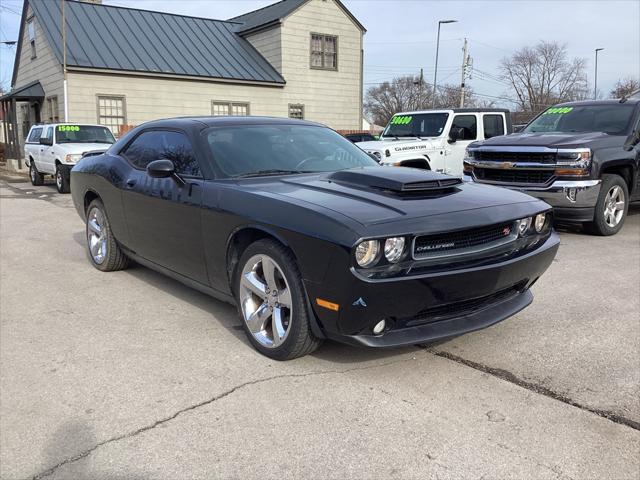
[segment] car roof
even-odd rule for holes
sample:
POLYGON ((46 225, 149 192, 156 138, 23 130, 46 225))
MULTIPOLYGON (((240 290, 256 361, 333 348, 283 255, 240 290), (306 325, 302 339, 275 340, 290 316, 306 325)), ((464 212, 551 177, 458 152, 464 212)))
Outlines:
POLYGON ((263 125, 302 125, 322 127, 326 126, 315 122, 286 118, 259 116, 190 116, 186 117, 179 117, 156 120, 139 125, 137 129, 142 127, 146 129, 151 128, 199 128, 226 126, 240 126, 263 125))
POLYGON ((420 110, 401 112, 396 113, 395 115, 417 114, 434 113, 451 113, 449 112, 458 113, 508 113, 511 111, 509 109, 501 108, 452 108, 450 109, 434 109, 420 110))
POLYGON ((552 106, 584 106, 605 105, 628 104, 636 105, 636 104, 640 103, 640 98, 629 98, 622 102, 618 99, 598 100, 587 100, 583 101, 567 102, 559 104, 552 106))

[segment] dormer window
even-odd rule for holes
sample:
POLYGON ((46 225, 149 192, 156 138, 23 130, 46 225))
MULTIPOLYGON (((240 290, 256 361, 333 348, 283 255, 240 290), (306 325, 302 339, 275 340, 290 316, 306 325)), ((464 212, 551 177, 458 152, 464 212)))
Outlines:
POLYGON ((35 26, 34 19, 32 18, 27 21, 27 26, 28 36, 31 52, 31 59, 37 58, 36 57, 35 30, 35 26))
POLYGON ((318 69, 333 70, 337 70, 337 51, 338 37, 330 35, 311 33, 311 60, 310 62, 311 68, 318 69))

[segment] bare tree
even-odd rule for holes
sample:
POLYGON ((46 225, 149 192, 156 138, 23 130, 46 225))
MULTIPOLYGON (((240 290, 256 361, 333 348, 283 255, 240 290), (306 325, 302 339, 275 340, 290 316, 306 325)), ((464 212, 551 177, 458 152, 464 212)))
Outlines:
MULTIPOLYGON (((424 110, 432 108, 433 87, 422 80, 417 76, 402 76, 369 88, 365 96, 364 106, 365 112, 372 121, 379 125, 386 125, 391 117, 398 112, 416 110, 424 110)), ((460 87, 451 85, 437 85, 436 108, 453 108, 459 106, 460 87)), ((465 98, 465 104, 472 107, 477 101, 472 89, 467 86, 465 98)))
POLYGON ((568 59, 566 45, 555 42, 542 41, 532 47, 525 47, 517 51, 512 55, 502 59, 500 67, 502 79, 506 81, 512 86, 514 99, 518 102, 520 110, 530 112, 538 112, 554 104, 567 101, 581 100, 588 98, 588 84, 586 72, 586 60, 581 58, 568 59))
POLYGON ((638 79, 631 77, 626 77, 626 78, 618 80, 612 91, 611 89, 610 96, 612 98, 622 98, 623 96, 627 96, 640 89, 640 82, 638 79))

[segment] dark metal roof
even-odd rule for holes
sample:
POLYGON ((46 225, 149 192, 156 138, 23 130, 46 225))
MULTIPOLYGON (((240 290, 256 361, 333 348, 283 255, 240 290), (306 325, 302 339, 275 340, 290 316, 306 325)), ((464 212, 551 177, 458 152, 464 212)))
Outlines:
POLYGON ((329 128, 322 124, 310 121, 293 119, 282 117, 256 116, 184 116, 150 121, 138 126, 137 129, 155 128, 164 127, 183 127, 194 126, 207 127, 214 126, 218 127, 223 126, 244 126, 267 125, 302 125, 329 128))
POLYGON ((35 98, 44 98, 45 94, 42 86, 39 81, 35 81, 17 89, 11 91, 5 95, 0 98, 2 100, 15 99, 16 101, 27 100, 31 100, 35 98))
MULTIPOLYGON (((136 72, 151 72, 157 74, 191 76, 217 79, 284 84, 284 79, 251 44, 235 32, 239 24, 231 22, 106 5, 65 0, 65 13, 67 20, 67 66, 72 67, 117 70, 136 72)), ((59 1, 45 0, 28 0, 58 60, 62 62, 61 6, 59 1)))
MULTIPOLYGON (((239 22, 242 24, 237 31, 243 33, 269 27, 278 23, 309 0, 282 0, 278 2, 242 15, 231 18, 230 21, 239 22)), ((335 0, 338 5, 353 21, 363 32, 367 30, 362 25, 339 0, 335 0)))

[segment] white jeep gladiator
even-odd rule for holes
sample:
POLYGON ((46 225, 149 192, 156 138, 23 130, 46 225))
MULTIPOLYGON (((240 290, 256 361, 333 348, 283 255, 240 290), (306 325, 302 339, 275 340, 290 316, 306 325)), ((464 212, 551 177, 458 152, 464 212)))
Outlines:
POLYGON ((478 109, 465 108, 461 109, 415 111, 398 113, 391 118, 378 141, 356 143, 360 148, 372 155, 383 165, 401 166, 427 169, 461 177, 463 173, 463 161, 466 147, 472 142, 512 133, 512 127, 509 111, 505 109, 478 109))
POLYGON ((31 183, 35 186, 43 184, 45 174, 54 176, 57 189, 59 193, 69 193, 69 186, 70 170, 83 155, 90 151, 105 151, 116 140, 108 128, 102 125, 66 124, 49 124, 32 126, 26 139, 24 148, 25 162, 29 169, 31 183))

